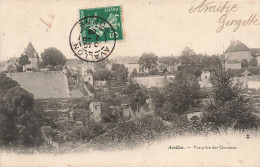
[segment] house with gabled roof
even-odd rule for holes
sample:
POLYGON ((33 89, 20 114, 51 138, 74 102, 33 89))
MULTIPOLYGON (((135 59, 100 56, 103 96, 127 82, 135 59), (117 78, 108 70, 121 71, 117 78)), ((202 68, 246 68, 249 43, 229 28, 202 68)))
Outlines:
POLYGON ((38 54, 35 49, 31 42, 29 42, 29 43, 23 54, 28 56, 28 58, 30 62, 31 63, 23 66, 23 71, 27 71, 38 70, 39 68, 39 58, 38 54))
MULTIPOLYGON (((227 49, 224 54, 224 58, 226 59, 226 68, 235 69, 241 69, 242 66, 241 65, 242 61, 245 60, 248 62, 252 61, 250 60, 257 58, 255 59, 260 60, 259 55, 260 57, 260 48, 248 48, 245 44, 238 40, 232 40, 231 43, 227 49)), ((258 66, 260 63, 260 61, 258 61, 258 66)))

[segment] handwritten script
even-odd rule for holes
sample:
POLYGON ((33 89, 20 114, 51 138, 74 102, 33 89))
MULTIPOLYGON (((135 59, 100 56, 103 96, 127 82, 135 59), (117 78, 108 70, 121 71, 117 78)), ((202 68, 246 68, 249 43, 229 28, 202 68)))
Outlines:
POLYGON ((213 1, 204 0, 197 6, 191 6, 188 10, 189 13, 196 13, 194 12, 203 13, 218 13, 222 14, 218 20, 218 22, 220 25, 216 30, 217 33, 221 32, 225 27, 234 27, 233 32, 236 32, 240 27, 245 26, 255 26, 260 25, 260 20, 257 19, 257 13, 253 13, 250 15, 249 15, 247 19, 229 19, 229 15, 238 11, 239 8, 237 3, 232 3, 232 1, 217 1, 219 2, 213 1))

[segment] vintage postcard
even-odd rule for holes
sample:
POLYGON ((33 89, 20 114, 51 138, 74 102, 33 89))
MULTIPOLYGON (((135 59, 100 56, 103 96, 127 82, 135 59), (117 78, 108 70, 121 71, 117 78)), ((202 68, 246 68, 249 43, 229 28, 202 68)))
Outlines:
POLYGON ((45 0, 0 0, 0 167, 146 167, 260 167, 260 0, 140 0, 45 0))

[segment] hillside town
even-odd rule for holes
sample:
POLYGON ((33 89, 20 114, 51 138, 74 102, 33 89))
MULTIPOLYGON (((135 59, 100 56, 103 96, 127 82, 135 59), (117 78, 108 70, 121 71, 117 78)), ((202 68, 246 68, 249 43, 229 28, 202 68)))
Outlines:
MULTIPOLYGON (((42 148, 39 150, 58 150, 62 152, 102 147, 101 143, 128 143, 128 138, 138 141, 134 133, 146 134, 146 126, 152 129, 142 140, 154 139, 163 134, 168 134, 178 121, 178 128, 186 126, 188 130, 197 133, 206 133, 206 128, 211 117, 206 117, 211 102, 211 97, 216 98, 216 83, 213 79, 216 73, 216 69, 219 65, 232 76, 232 84, 226 85, 236 91, 232 85, 240 85, 241 91, 241 96, 250 101, 255 110, 254 114, 260 117, 260 48, 251 48, 239 40, 233 40, 222 55, 210 55, 196 54, 191 48, 185 48, 179 56, 165 56, 148 53, 139 56, 127 57, 121 56, 109 58, 99 62, 93 63, 83 61, 77 58, 67 59, 57 48, 49 48, 39 54, 30 41, 20 57, 13 57, 5 61, 0 62, 1 79, 1 95, 5 104, 10 100, 10 105, 14 105, 17 109, 19 119, 15 121, 15 125, 19 134, 26 137, 27 131, 35 123, 21 122, 34 117, 39 131, 29 135, 28 139, 21 137, 17 142, 28 147, 30 144, 42 148), (29 111, 33 111, 28 119, 26 115, 29 111), (18 102, 14 104, 15 98, 11 96, 16 96, 18 102), (18 111, 25 111, 20 116, 18 111), (139 124, 144 129, 138 130, 139 124), (27 98, 22 102, 22 97, 27 98), (10 85, 4 88, 4 84, 10 85), (30 103, 27 99, 33 99, 30 103), (150 125, 151 121, 155 125, 150 125)), ((238 129, 255 128, 260 123, 252 121, 250 125, 240 117, 229 122, 231 127, 238 129)), ((17 143, 15 139, 8 137, 7 140, 12 140, 17 143)), ((212 123, 220 127, 220 122, 212 123)), ((247 109, 242 105, 241 112, 247 109)), ((10 110, 8 104, 5 110, 10 110)), ((4 111, 5 105, 0 108, 4 111)), ((6 123, 1 120, 1 125, 6 123)), ((187 131, 179 128, 184 133, 187 131)), ((210 126, 210 130, 215 129, 210 126)), ((1 143, 5 143, 3 138, 1 143)))

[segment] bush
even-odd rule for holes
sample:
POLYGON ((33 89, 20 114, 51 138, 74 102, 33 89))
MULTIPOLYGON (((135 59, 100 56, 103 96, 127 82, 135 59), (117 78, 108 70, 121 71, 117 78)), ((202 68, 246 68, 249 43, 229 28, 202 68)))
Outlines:
POLYGON ((232 73, 221 66, 219 66, 216 70, 211 73, 211 80, 213 87, 213 94, 212 103, 206 108, 207 112, 203 117, 203 122, 211 125, 214 130, 222 129, 233 128, 242 130, 247 129, 257 128, 259 125, 259 121, 254 113, 255 109, 252 106, 250 100, 245 98, 242 94, 241 82, 234 84, 232 73))

